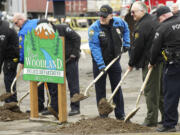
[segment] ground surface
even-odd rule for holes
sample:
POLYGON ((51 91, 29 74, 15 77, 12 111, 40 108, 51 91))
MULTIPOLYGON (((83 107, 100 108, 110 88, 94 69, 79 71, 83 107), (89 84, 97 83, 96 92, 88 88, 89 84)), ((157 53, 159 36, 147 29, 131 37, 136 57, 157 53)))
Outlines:
MULTIPOLYGON (((145 102, 144 97, 141 98, 140 103, 140 109, 137 113, 131 120, 132 123, 125 124, 121 121, 115 119, 113 111, 110 115, 108 119, 100 119, 98 116, 94 87, 90 88, 90 97, 86 99, 81 102, 81 113, 80 115, 68 117, 68 123, 60 125, 51 122, 47 122, 49 120, 57 122, 53 116, 40 117, 47 120, 45 122, 39 121, 34 122, 34 121, 27 119, 28 114, 23 113, 18 113, 15 117, 11 119, 10 116, 14 116, 13 112, 5 111, 0 107, 0 134, 5 135, 37 135, 41 134, 45 135, 64 134, 120 134, 124 133, 126 134, 131 133, 140 135, 149 134, 155 134, 155 128, 148 128, 140 126, 143 122, 146 115, 146 106, 145 102), (19 117, 22 117, 22 120, 19 120, 19 117), (2 118, 5 114, 6 118, 2 118), (23 115, 25 114, 25 118, 23 115)), ((125 109, 126 115, 132 111, 135 107, 136 99, 139 93, 139 90, 142 84, 141 75, 141 70, 134 70, 129 73, 122 85, 123 94, 124 94, 125 109)), ((84 91, 85 89, 90 83, 93 79, 92 72, 91 57, 83 52, 82 51, 82 56, 79 63, 80 86, 80 90, 84 91)), ((29 89, 29 81, 22 81, 22 73, 19 79, 18 78, 17 84, 18 98, 25 94, 29 89)), ((128 55, 126 52, 122 57, 120 62, 122 66, 122 76, 127 69, 128 55)), ((30 108, 29 102, 30 100, 28 95, 23 101, 20 106, 20 111, 24 112, 30 108)), ((3 80, 3 76, 1 73, 0 78, 0 94, 4 93, 5 91, 3 80)), ((109 98, 111 94, 110 84, 107 77, 107 98, 109 98)), ((69 103, 70 99, 69 98, 69 92, 67 88, 67 103, 68 111, 70 110, 69 103)), ((3 106, 4 102, 0 102, 0 106, 3 106)), ((177 127, 179 133, 179 124, 177 127)), ((85 47, 83 44, 82 46, 84 49, 85 47)), ((159 118, 160 121, 160 115, 159 118)))

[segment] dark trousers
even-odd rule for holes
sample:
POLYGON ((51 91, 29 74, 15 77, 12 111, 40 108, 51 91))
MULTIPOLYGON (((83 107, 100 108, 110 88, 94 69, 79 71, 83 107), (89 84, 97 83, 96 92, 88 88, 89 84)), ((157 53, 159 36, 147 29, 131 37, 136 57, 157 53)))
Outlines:
MULTIPOLYGON (((16 63, 11 60, 6 60, 5 59, 3 68, 4 76, 4 80, 6 92, 11 92, 11 85, 13 81, 16 76, 17 66, 18 63, 16 63)), ((13 102, 17 102, 17 94, 15 93, 14 95, 5 100, 6 103, 13 102)), ((16 91, 16 82, 13 87, 13 91, 16 91)))
MULTIPOLYGON (((66 73, 67 81, 70 92, 70 99, 74 94, 79 93, 79 73, 78 64, 78 60, 73 60, 69 61, 66 65, 66 73)), ((73 103, 71 102, 70 104, 71 110, 79 110, 80 108, 80 104, 79 102, 73 103)))
POLYGON ((180 95, 180 64, 168 64, 167 66, 166 64, 164 75, 164 108, 164 121, 163 126, 166 127, 170 127, 174 128, 178 121, 178 106, 180 95))
MULTIPOLYGON (((121 78, 121 71, 122 73, 121 67, 119 61, 116 61, 108 70, 95 84, 96 95, 97 105, 102 98, 106 98, 106 80, 107 74, 108 74, 111 86, 111 91, 113 92, 119 82, 120 82, 121 78)), ((113 103, 114 102, 116 106, 115 110, 115 114, 116 118, 120 118, 125 116, 124 109, 124 101, 122 92, 121 88, 121 86, 115 95, 113 99, 113 103)), ((93 70, 94 78, 96 78, 100 72, 95 61, 93 61, 93 70)))
MULTIPOLYGON (((50 105, 57 113, 58 111, 58 88, 57 84, 53 83, 47 83, 49 92, 50 94, 51 99, 51 103, 50 105)), ((45 102, 44 95, 44 83, 42 84, 38 87, 38 103, 39 111, 43 109, 44 109, 44 100, 45 102)))

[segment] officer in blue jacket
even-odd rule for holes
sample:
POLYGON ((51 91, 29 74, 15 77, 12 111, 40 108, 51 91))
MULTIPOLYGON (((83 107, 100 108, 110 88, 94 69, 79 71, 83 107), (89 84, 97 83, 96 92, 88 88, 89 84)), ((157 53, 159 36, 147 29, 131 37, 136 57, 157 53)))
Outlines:
MULTIPOLYGON (((113 12, 112 8, 108 5, 104 5, 100 8, 100 12, 98 14, 100 17, 100 19, 93 23, 90 27, 88 31, 89 41, 89 45, 91 50, 92 56, 93 70, 94 78, 96 78, 101 71, 104 71, 105 67, 115 58, 122 53, 121 49, 122 51, 126 52, 130 46, 130 38, 128 26, 126 22, 121 19, 117 17, 113 17, 113 12)), ((121 79, 121 72, 122 72, 120 64, 118 59, 101 78, 97 81, 95 85, 96 93, 97 105, 101 99, 106 97, 106 79, 108 73, 112 90, 113 91, 121 79)), ((114 96, 113 100, 116 105, 115 111, 115 115, 117 119, 123 120, 125 115, 124 110, 124 103, 123 96, 121 88, 119 88, 119 89, 115 96, 114 96)), ((107 117, 107 115, 99 115, 102 117, 107 117)))
MULTIPOLYGON (((37 19, 27 20, 25 16, 23 14, 19 13, 18 13, 14 15, 13 20, 14 24, 18 27, 20 28, 20 30, 18 34, 19 40, 20 56, 19 61, 21 69, 22 68, 24 68, 24 40, 25 36, 29 30, 30 33, 32 29, 35 29, 39 20, 37 19)), ((41 112, 45 110, 44 103, 45 99, 44 98, 44 84, 41 84, 38 88, 38 102, 39 112, 41 112)), ((57 87, 56 85, 56 89, 57 91, 57 87)), ((26 111, 29 112, 29 110, 26 111)))

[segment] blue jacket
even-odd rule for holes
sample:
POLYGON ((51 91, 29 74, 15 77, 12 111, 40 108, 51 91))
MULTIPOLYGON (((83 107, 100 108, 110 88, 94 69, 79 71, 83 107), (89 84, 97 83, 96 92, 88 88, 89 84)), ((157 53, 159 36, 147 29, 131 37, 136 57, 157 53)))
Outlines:
MULTIPOLYGON (((103 51, 99 37, 100 37, 100 33, 102 36, 103 31, 99 20, 96 21, 96 22, 92 24, 88 30, 89 42, 89 44, 93 58, 97 64, 98 68, 101 69, 106 67, 105 62, 103 58, 103 51)), ((114 44, 118 45, 120 49, 121 45, 128 47, 130 47, 130 36, 129 29, 127 23, 120 18, 118 17, 113 17, 113 22, 112 26, 118 31, 115 32, 123 34, 122 35, 122 42, 124 43, 119 43, 119 40, 118 43, 115 41, 113 43, 111 42, 110 46, 112 46, 112 49, 115 45, 114 44), (119 31, 116 29, 120 28, 121 30, 119 31)), ((114 37, 110 37, 108 38, 112 38, 114 37)), ((107 53, 106 55, 108 55, 107 53)))
POLYGON ((33 19, 31 20, 27 20, 24 24, 20 30, 18 34, 19 40, 20 55, 20 57, 19 62, 23 64, 24 64, 24 41, 25 35, 29 32, 27 31, 31 32, 32 29, 35 29, 39 20, 37 19, 33 19))

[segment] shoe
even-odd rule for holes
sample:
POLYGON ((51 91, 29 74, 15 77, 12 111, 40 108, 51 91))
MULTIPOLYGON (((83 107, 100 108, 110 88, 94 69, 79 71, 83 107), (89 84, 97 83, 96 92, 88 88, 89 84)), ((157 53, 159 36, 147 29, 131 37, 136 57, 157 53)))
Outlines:
POLYGON ((157 132, 176 132, 176 128, 175 127, 169 128, 171 127, 165 127, 163 126, 156 129, 157 132))
POLYGON ((103 114, 102 116, 100 113, 100 118, 107 118, 109 116, 107 114, 103 114))
POLYGON ((124 120, 125 119, 123 115, 122 117, 116 117, 117 120, 124 120))
POLYGON ((163 124, 163 121, 159 121, 158 124, 163 124))
POLYGON ((40 113, 43 115, 51 115, 51 113, 47 110, 45 110, 40 113))
POLYGON ((68 116, 72 116, 80 114, 80 111, 78 110, 71 110, 68 114, 68 116))
POLYGON ((151 127, 156 127, 158 125, 156 124, 148 123, 144 122, 142 125, 142 126, 151 127))
MULTIPOLYGON (((47 110, 47 108, 42 108, 44 109, 40 109, 39 112, 39 113, 43 113, 42 112, 47 110)), ((31 111, 30 110, 26 110, 26 113, 30 113, 31 111)))

